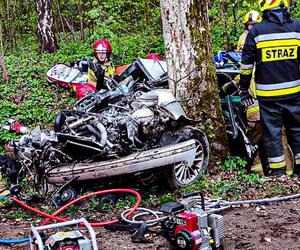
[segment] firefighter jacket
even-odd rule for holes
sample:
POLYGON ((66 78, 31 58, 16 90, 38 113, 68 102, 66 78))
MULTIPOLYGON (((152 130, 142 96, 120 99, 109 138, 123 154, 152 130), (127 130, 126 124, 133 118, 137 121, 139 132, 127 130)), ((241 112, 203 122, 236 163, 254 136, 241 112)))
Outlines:
MULTIPOLYGON (((89 62, 88 63, 89 66, 88 71, 88 82, 96 86, 97 82, 97 79, 98 69, 96 65, 99 64, 98 60, 95 58, 89 62)), ((113 65, 112 61, 107 61, 102 64, 101 65, 101 69, 104 70, 104 76, 105 78, 113 76, 115 72, 115 68, 113 65)))
POLYGON ((248 34, 248 30, 245 30, 241 36, 239 38, 237 46, 237 51, 242 51, 243 48, 245 43, 246 38, 248 34))
POLYGON ((282 23, 274 21, 269 18, 265 18, 262 22, 257 24, 249 31, 242 53, 242 60, 240 85, 241 89, 247 89, 249 88, 252 76, 252 72, 255 66, 256 70, 255 74, 256 92, 256 96, 259 101, 280 100, 288 99, 296 96, 300 96, 300 72, 299 68, 300 56, 300 22, 292 19, 285 19, 282 23))

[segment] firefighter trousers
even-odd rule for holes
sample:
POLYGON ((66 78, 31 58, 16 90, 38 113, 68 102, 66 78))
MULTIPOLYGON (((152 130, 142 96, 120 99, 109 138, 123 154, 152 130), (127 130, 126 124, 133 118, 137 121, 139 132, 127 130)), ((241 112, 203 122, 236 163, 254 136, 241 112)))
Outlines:
MULTIPOLYGON (((252 142, 253 143, 259 147, 261 147, 262 143, 262 136, 263 136, 260 120, 256 121, 252 121, 250 122, 248 121, 247 133, 249 137, 252 142)), ((258 151, 255 157, 251 166, 251 171, 255 173, 257 173, 261 176, 264 176, 264 173, 262 164, 259 153, 258 151)))
POLYGON ((259 101, 261 123, 263 130, 263 138, 264 148, 267 155, 269 166, 271 172, 284 171, 286 164, 282 143, 282 128, 285 127, 286 134, 288 142, 292 150, 294 155, 295 167, 295 172, 299 172, 300 162, 300 96, 291 99, 278 101, 259 101))

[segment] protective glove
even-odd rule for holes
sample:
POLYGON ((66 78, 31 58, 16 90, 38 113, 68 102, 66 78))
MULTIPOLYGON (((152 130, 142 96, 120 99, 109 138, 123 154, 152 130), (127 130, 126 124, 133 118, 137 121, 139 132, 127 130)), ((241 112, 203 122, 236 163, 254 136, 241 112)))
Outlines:
POLYGON ((247 109, 247 108, 255 103, 255 99, 251 96, 248 90, 249 89, 240 89, 239 92, 240 97, 242 105, 247 109))
POLYGON ((105 73, 104 69, 103 69, 101 64, 100 63, 97 63, 95 64, 96 68, 96 73, 95 71, 96 75, 97 79, 99 77, 103 77, 105 73))
POLYGON ((99 62, 95 62, 91 59, 88 59, 87 62, 89 68, 95 73, 96 77, 98 76, 96 75, 101 75, 104 70, 103 71, 102 64, 99 62))
POLYGON ((105 73, 104 69, 103 69, 101 64, 100 63, 96 63, 96 70, 97 68, 96 75, 97 80, 96 87, 96 91, 100 91, 102 89, 108 89, 106 84, 105 83, 105 78, 104 80, 105 73))
POLYGON ((235 85, 233 81, 231 81, 229 82, 224 84, 221 88, 222 91, 227 95, 232 95, 234 93, 238 90, 237 86, 235 85))

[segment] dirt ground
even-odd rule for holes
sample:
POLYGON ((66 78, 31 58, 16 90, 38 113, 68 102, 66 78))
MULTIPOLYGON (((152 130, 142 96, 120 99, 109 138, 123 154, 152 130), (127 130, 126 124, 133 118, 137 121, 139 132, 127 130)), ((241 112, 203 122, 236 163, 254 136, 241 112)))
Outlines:
MULTIPOLYGON (((285 203, 281 203, 264 206, 252 206, 240 208, 235 208, 224 213, 225 219, 225 237, 223 243, 225 249, 274 249, 292 249, 290 250, 300 249, 300 200, 285 203)), ((130 238, 131 234, 128 232, 112 232, 102 228, 96 229, 99 249, 156 249, 176 249, 168 242, 164 238, 153 231, 147 233, 148 243, 132 243, 130 238)), ((29 220, 8 220, 4 218, 5 209, 1 209, 0 238, 15 238, 26 237, 31 223, 37 224, 40 222, 35 219, 29 220)), ((19 245, 9 246, 0 245, 0 249, 29 249, 29 244, 17 244, 19 245)))

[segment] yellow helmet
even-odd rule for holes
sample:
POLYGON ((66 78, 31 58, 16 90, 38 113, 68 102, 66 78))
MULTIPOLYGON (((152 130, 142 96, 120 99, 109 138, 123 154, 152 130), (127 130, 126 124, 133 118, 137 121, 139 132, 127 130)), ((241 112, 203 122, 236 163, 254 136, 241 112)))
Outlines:
POLYGON ((244 17, 244 24, 246 25, 250 24, 254 24, 258 23, 262 21, 262 19, 258 11, 252 10, 248 12, 244 17))
POLYGON ((260 0, 258 1, 261 12, 262 11, 263 11, 276 8, 281 6, 281 5, 287 8, 288 8, 290 4, 290 0, 260 0))

